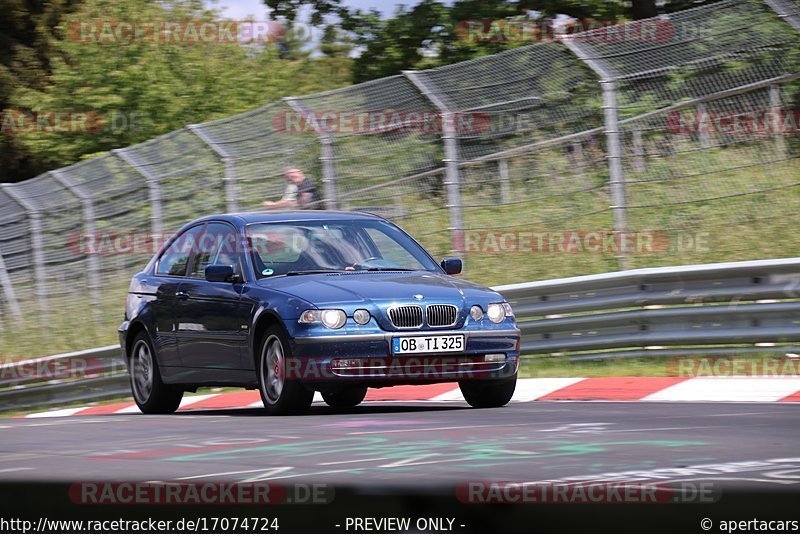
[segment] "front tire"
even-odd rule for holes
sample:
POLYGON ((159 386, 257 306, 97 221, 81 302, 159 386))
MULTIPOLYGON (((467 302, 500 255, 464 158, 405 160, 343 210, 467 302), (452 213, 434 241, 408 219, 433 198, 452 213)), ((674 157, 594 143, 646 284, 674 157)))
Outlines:
POLYGON ((130 376, 131 388, 134 399, 141 412, 145 414, 167 414, 175 412, 178 408, 183 396, 183 390, 163 383, 161 377, 156 355, 148 335, 144 332, 140 332, 134 340, 130 361, 130 376))
POLYGON ((298 381, 287 378, 287 362, 291 356, 288 340, 279 326, 272 326, 264 334, 260 348, 257 368, 258 374, 259 389, 265 409, 272 415, 295 415, 305 413, 311 405, 314 393, 306 388, 298 381))
POLYGON ((322 393, 322 398, 330 407, 339 408, 351 408, 360 404, 364 399, 367 393, 367 387, 360 387, 355 386, 351 387, 346 387, 337 391, 326 393, 322 393))
POLYGON ((516 374, 512 377, 499 380, 479 380, 463 381, 459 382, 459 386, 466 401, 474 408, 492 408, 501 407, 507 404, 511 399, 515 390, 517 377, 516 374))

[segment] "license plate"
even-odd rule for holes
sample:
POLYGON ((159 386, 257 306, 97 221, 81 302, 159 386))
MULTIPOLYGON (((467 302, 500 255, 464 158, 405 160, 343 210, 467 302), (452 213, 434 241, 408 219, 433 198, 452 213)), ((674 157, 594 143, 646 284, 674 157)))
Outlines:
POLYGON ((453 335, 421 336, 396 337, 392 338, 392 354, 425 353, 462 352, 465 350, 464 335, 453 335))

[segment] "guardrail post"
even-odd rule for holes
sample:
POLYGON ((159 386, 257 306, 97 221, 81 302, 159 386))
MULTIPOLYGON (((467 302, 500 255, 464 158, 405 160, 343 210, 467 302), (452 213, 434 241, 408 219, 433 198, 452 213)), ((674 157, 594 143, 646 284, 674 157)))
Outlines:
MULTIPOLYGON (((592 57, 584 51, 582 44, 572 39, 572 35, 566 35, 559 40, 577 57, 584 62, 598 75, 603 97, 604 123, 604 131, 607 143, 607 158, 609 173, 609 183, 612 199, 612 210, 614 225, 614 233, 621 242, 624 234, 627 230, 627 204, 625 184, 623 169, 623 157, 620 137, 619 112, 614 71, 599 58, 592 57)), ((617 256, 620 269, 626 269, 629 263, 627 253, 621 249, 617 256)))
POLYGON ((403 73, 417 88, 441 113, 442 122, 444 153, 445 176, 444 185, 446 190, 449 219, 449 231, 451 238, 452 253, 458 255, 464 251, 464 227, 462 217, 462 206, 461 199, 457 128, 456 123, 456 113, 433 91, 428 86, 418 73, 413 71, 403 71, 403 73))
MULTIPOLYGON (((55 170, 50 172, 54 179, 72 192, 81 202, 85 227, 85 231, 91 236, 93 241, 96 236, 96 220, 93 201, 90 193, 84 190, 68 177, 60 170, 55 170)), ((87 260, 88 284, 87 284, 94 314, 96 322, 101 319, 100 299, 100 266, 99 257, 93 246, 86 254, 87 260)), ((79 239, 79 243, 84 242, 79 239)))
MULTIPOLYGON (((337 180, 335 168, 335 152, 333 144, 333 135, 322 127, 321 123, 317 120, 312 120, 310 124, 316 133, 320 144, 320 160, 322 168, 322 179, 325 209, 338 209, 338 203, 337 180)), ((315 113, 307 107, 305 103, 295 97, 287 97, 282 100, 304 119, 315 113)))
POLYGON ((234 159, 231 156, 223 147, 212 141, 201 125, 189 125, 188 130, 193 133, 214 151, 219 156, 224 168, 224 174, 223 179, 225 188, 226 208, 229 212, 236 212, 239 210, 238 203, 238 185, 234 159))
POLYGON ((46 277, 44 256, 42 234, 41 215, 37 207, 36 207, 15 192, 12 184, 0 184, 9 197, 25 210, 29 219, 31 234, 31 241, 34 277, 35 282, 34 293, 37 298, 39 310, 39 315, 43 323, 49 316, 49 312, 47 303, 48 297, 46 287, 47 277, 46 277))
POLYGON ((162 200, 159 180, 151 173, 137 164, 130 154, 126 153, 128 149, 115 149, 111 152, 117 156, 124 162, 135 170, 139 174, 145 178, 149 193, 149 199, 151 211, 151 232, 160 238, 163 231, 162 200))
POLYGON ((21 310, 17 299, 2 255, 2 251, 0 251, 0 286, 2 286, 6 302, 7 302, 12 315, 17 319, 21 317, 21 310))

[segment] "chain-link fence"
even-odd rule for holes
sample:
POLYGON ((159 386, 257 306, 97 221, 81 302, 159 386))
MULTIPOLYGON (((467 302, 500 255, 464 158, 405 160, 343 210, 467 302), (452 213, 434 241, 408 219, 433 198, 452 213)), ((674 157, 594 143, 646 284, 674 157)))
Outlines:
POLYGON ((800 255, 796 212, 800 202, 800 140, 797 126, 800 90, 800 0, 728 0, 663 17, 571 34, 455 65, 399 75, 323 93, 290 98, 232 117, 189 128, 0 189, 0 350, 23 350, 33 322, 44 324, 66 349, 112 338, 129 277, 151 257, 154 241, 192 218, 214 212, 259 210, 263 200, 281 197, 284 166, 297 166, 318 183, 323 195, 319 207, 371 211, 400 224, 437 255, 464 255, 467 277, 490 284, 611 271, 619 268, 800 255))

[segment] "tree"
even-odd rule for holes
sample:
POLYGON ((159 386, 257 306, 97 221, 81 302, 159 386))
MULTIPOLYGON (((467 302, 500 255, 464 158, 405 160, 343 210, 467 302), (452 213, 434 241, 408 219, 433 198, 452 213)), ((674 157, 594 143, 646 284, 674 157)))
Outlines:
MULTIPOLYGON (((79 1, 64 0, 49 2, 29 0, 9 0, 5 3, 0 21, 0 111, 5 119, 21 110, 12 109, 15 94, 42 89, 46 86, 53 52, 51 42, 54 30, 64 15, 73 10, 79 1)), ((43 171, 45 167, 25 143, 17 136, 12 124, 5 123, 6 127, 0 130, 0 182, 16 181, 33 176, 43 171)))
MULTIPOLYGON (((263 0, 272 10, 271 17, 295 20, 299 9, 304 6, 312 9, 311 24, 324 20, 326 16, 334 14, 339 17, 342 29, 352 34, 359 47, 352 81, 359 82, 395 74, 405 69, 417 69, 457 62, 536 42, 501 38, 476 41, 464 38, 466 24, 499 24, 505 21, 537 23, 543 19, 563 15, 586 21, 608 22, 645 18, 718 0, 669 0, 657 4, 655 0, 633 0, 629 2, 618 0, 455 0, 452 4, 433 0, 421 0, 411 8, 400 6, 392 16, 384 19, 377 10, 366 11, 343 8, 338 0, 263 0)), ((553 37, 546 34, 535 39, 553 37)))
POLYGON ((145 0, 86 0, 79 9, 65 18, 57 28, 60 38, 51 40, 52 54, 48 81, 37 88, 14 92, 11 99, 14 107, 45 114, 55 111, 68 112, 89 120, 74 122, 66 133, 37 130, 15 138, 29 153, 36 154, 39 169, 46 170, 69 164, 87 156, 144 141, 190 124, 232 115, 293 94, 301 94, 343 86, 349 81, 351 60, 345 57, 308 58, 306 54, 284 60, 276 47, 256 43, 248 45, 216 39, 207 42, 187 30, 199 22, 218 20, 216 12, 204 9, 201 2, 173 1, 167 6, 145 0), (138 40, 105 28, 108 21, 121 21, 146 28, 151 21, 180 22, 179 30, 167 41, 168 34, 150 33, 138 40))

